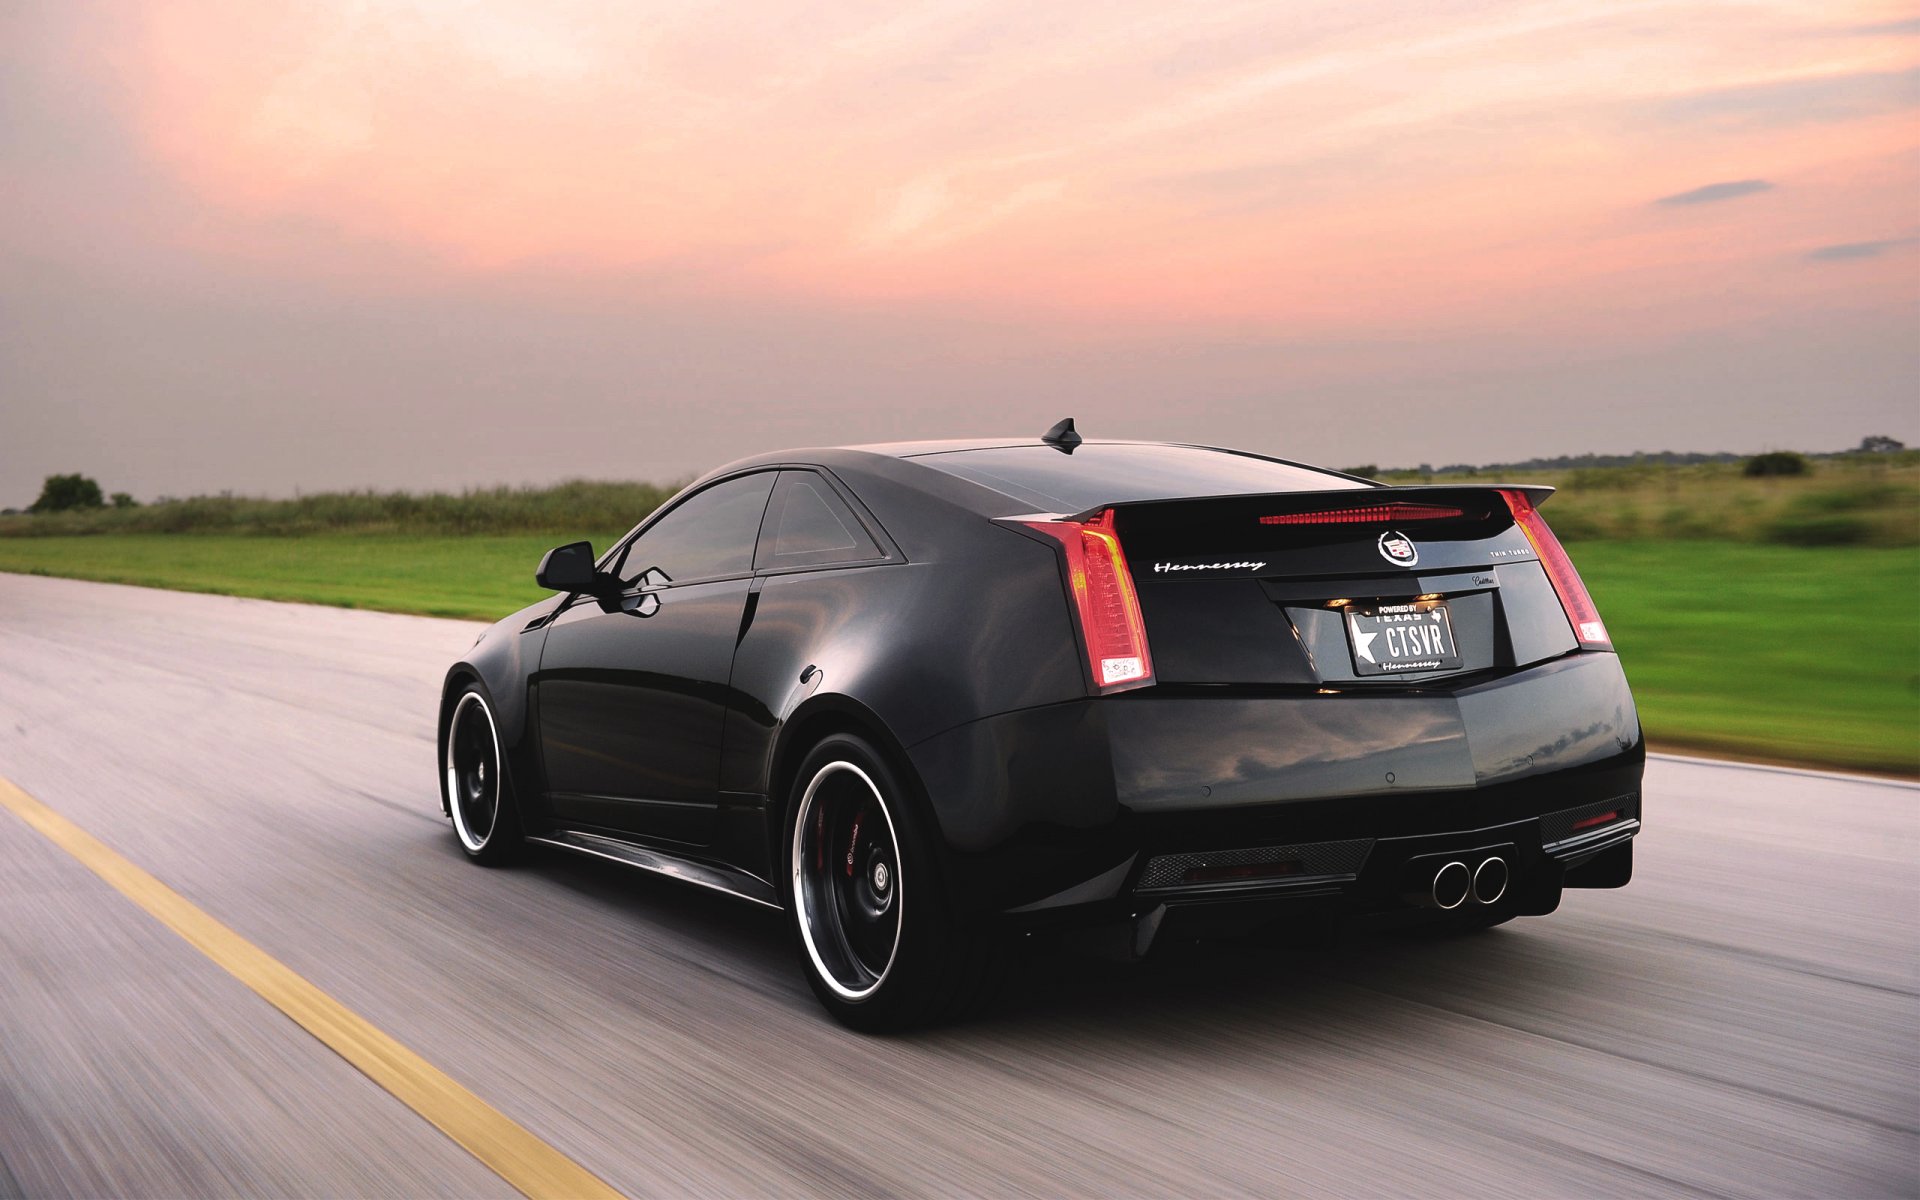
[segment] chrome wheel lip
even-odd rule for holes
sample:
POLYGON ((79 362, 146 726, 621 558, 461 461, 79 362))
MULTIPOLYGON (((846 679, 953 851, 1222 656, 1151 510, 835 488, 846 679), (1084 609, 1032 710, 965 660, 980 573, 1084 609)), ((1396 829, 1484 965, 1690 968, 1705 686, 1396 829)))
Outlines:
POLYGON ((486 836, 476 839, 468 825, 463 809, 463 791, 455 758, 460 723, 469 705, 476 704, 486 721, 495 765, 502 762, 496 726, 489 706, 478 692, 469 691, 461 698, 449 722, 444 766, 449 810, 457 835, 465 849, 475 854, 484 849, 500 819, 500 776, 503 771, 497 769, 491 782, 494 792, 494 816, 486 836))
POLYGON ((815 974, 834 994, 844 1000, 857 1002, 868 998, 886 982, 895 966, 904 925, 904 889, 899 870, 900 843, 888 804, 870 775, 854 763, 836 760, 821 767, 809 782, 798 806, 790 849, 791 882, 794 914, 803 944, 815 974), (867 986, 850 989, 842 983, 827 966, 817 944, 809 915, 803 875, 805 860, 805 836, 817 792, 827 779, 838 772, 852 773, 868 789, 886 822, 889 839, 894 849, 894 862, 888 895, 888 904, 896 908, 894 934, 886 965, 867 986))

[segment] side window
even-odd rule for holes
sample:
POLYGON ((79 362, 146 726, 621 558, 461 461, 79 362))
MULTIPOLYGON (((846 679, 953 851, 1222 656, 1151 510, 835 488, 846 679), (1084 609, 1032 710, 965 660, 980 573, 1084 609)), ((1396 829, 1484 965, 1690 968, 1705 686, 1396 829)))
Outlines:
POLYGON ((711 486, 681 502, 638 536, 629 546, 616 574, 630 586, 644 573, 657 568, 676 584, 748 574, 752 569, 755 540, 777 473, 768 471, 727 480, 711 486))
POLYGON ((755 569, 764 570, 873 561, 885 557, 853 513, 822 477, 808 471, 783 471, 773 492, 755 556, 755 569))

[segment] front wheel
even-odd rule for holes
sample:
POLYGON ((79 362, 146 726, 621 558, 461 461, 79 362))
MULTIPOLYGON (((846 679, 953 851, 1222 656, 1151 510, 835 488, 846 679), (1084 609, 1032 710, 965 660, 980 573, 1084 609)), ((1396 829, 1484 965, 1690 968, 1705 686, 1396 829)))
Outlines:
POLYGON ((924 1024, 961 1015, 987 994, 999 947, 972 923, 957 918, 942 888, 931 828, 898 775, 864 739, 838 734, 818 744, 802 763, 788 808, 786 889, 803 964, 813 990, 834 1018, 851 1027, 870 1031, 924 1024))
POLYGON ((453 707, 445 739, 444 780, 448 808, 461 849, 471 860, 488 866, 511 861, 523 846, 516 804, 506 774, 496 722, 484 692, 470 684, 453 707))

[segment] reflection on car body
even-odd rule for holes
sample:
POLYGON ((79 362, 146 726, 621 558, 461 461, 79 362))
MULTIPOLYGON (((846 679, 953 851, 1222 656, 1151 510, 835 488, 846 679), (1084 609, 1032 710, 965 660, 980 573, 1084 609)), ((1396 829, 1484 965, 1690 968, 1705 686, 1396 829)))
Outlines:
POLYGON ((1554 910, 1565 887, 1618 887, 1630 879, 1644 752, 1635 707, 1602 621, 1538 508, 1550 488, 1391 486, 1259 455, 1194 446, 1082 440, 1066 421, 1040 439, 899 444, 766 454, 697 480, 598 559, 583 543, 555 549, 538 570, 555 595, 496 624, 447 675, 441 711, 442 795, 465 853, 484 863, 504 862, 529 840, 627 863, 786 910, 809 982, 835 1017, 863 1029, 923 1022, 961 1011, 985 993, 1007 933, 1039 926, 1119 928, 1136 954, 1171 932, 1215 936, 1292 923, 1353 919, 1461 930, 1554 910))

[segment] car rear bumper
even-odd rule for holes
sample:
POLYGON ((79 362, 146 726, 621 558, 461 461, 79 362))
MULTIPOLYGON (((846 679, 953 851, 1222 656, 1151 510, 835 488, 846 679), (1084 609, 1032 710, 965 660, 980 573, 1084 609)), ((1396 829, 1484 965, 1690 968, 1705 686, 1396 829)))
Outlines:
POLYGON ((1565 888, 1611 888, 1623 886, 1632 878, 1633 838, 1639 828, 1638 818, 1626 817, 1576 853, 1560 853, 1539 841, 1542 820, 1450 834, 1375 840, 1367 845, 1365 858, 1352 872, 1238 886, 1141 887, 1151 876, 1151 866, 1110 900, 1057 909, 1039 908, 1016 911, 1007 918, 1022 928, 1070 930, 1083 946, 1110 957, 1138 958, 1157 940, 1166 936, 1212 938, 1319 932, 1354 924, 1387 927, 1494 919, 1554 912, 1565 888), (1473 882, 1457 903, 1444 909, 1433 897, 1434 878, 1443 867, 1473 882), (1483 890, 1478 885, 1492 865, 1499 867, 1498 883, 1483 890))
POLYGON ((1545 905, 1608 845, 1569 841, 1571 813, 1621 812, 1609 825, 1623 843, 1638 826, 1644 747, 1634 706, 1616 656, 1582 652, 1510 675, 1443 689, 1252 695, 1238 689, 1157 689, 1011 713, 950 731, 910 749, 945 835, 956 903, 1036 922, 1140 910, 1312 900, 1356 911, 1395 908, 1408 858, 1508 844, 1545 905), (1205 886, 1169 888, 1171 855, 1218 864, 1289 849, 1290 875, 1205 886))

